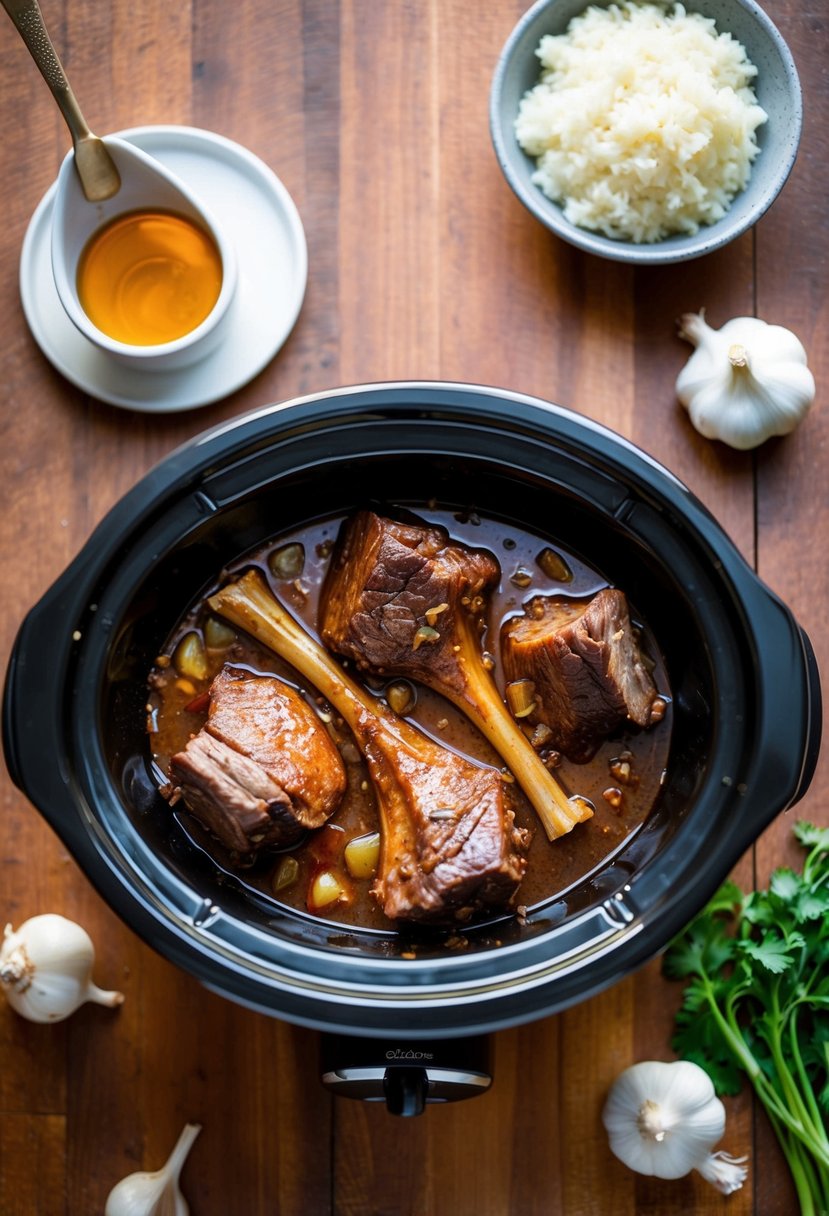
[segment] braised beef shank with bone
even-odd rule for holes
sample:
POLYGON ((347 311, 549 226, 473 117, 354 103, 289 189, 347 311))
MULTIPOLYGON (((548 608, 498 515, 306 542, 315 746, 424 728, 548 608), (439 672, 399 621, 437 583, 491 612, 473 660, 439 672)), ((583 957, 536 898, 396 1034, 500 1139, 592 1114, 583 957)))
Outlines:
POLYGON ((470 679, 464 634, 470 629, 478 639, 482 625, 483 595, 499 580, 500 570, 491 554, 451 543, 443 528, 396 522, 364 509, 347 521, 341 530, 321 596, 320 629, 323 642, 333 650, 354 660, 359 669, 410 677, 461 699, 468 694, 470 679))
POLYGON ((388 917, 401 921, 428 922, 464 921, 481 912, 504 909, 514 894, 526 868, 527 833, 515 827, 509 786, 498 771, 475 763, 439 745, 372 696, 346 674, 336 661, 291 617, 271 593, 259 572, 252 570, 211 597, 209 606, 286 660, 324 695, 348 725, 366 762, 377 800, 381 824, 381 853, 373 894, 388 917))
POLYGON ((226 665, 211 683, 208 717, 204 726, 170 762, 170 801, 182 798, 191 812, 231 850, 247 855, 268 847, 287 846, 297 841, 306 830, 320 827, 338 807, 346 788, 345 770, 338 751, 319 718, 295 689, 276 677, 250 675, 226 665))
POLYGON ((664 706, 644 661, 630 619, 626 596, 617 589, 604 589, 587 603, 556 597, 536 597, 527 604, 524 614, 507 620, 502 631, 501 650, 506 677, 511 681, 531 680, 533 706, 527 721, 542 723, 552 731, 552 744, 574 762, 587 762, 605 738, 627 721, 644 728, 658 719, 664 706))
POLYGON ((398 522, 363 509, 343 524, 323 588, 320 609, 320 631, 323 642, 331 649, 351 659, 363 670, 418 680, 447 697, 464 712, 485 735, 516 778, 538 814, 550 839, 562 835, 593 814, 585 799, 567 797, 510 716, 482 659, 481 644, 487 591, 497 582, 501 571, 491 554, 452 541, 443 528, 417 523, 398 522))

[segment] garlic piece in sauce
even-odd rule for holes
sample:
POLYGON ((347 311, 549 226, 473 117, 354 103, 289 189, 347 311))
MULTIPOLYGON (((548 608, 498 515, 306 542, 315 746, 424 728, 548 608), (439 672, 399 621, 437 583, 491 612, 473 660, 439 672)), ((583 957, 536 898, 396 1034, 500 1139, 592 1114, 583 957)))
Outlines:
POLYGON ((37 1023, 49 1023, 65 1019, 84 1003, 92 1002, 112 1007, 120 1005, 124 1000, 123 993, 99 989, 90 979, 95 956, 93 942, 81 926, 57 914, 44 914, 26 920, 16 932, 9 923, 6 927, 0 953, 0 984, 11 1007, 24 1018, 37 1023))
POLYGON ((735 317, 717 330, 707 325, 702 311, 686 314, 679 319, 679 335, 697 348, 675 381, 677 396, 688 411, 694 427, 707 438, 718 439, 737 449, 744 450, 754 448, 769 438, 791 433, 808 411, 815 397, 815 380, 807 365, 806 352, 797 337, 789 330, 752 317, 735 317))
POLYGON ((190 1209, 180 1189, 179 1177, 192 1146, 201 1129, 199 1124, 186 1124, 168 1160, 160 1170, 149 1172, 137 1172, 123 1178, 111 1191, 106 1203, 104 1216, 188 1216, 190 1209))
POLYGON ((724 1194, 729 1194, 741 1187, 747 1175, 744 1158, 736 1159, 723 1152, 711 1153, 712 1146, 722 1137, 725 1126, 725 1111, 706 1072, 691 1061, 679 1060, 672 1062, 645 1061, 627 1068, 613 1084, 602 1114, 612 1151, 623 1163, 636 1172, 665 1179, 677 1179, 695 1169, 724 1194))

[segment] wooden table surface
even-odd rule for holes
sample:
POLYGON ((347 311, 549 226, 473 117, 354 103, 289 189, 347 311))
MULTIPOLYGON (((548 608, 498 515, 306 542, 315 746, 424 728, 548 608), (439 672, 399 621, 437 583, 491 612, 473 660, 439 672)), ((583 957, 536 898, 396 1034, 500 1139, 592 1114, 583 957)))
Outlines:
MULTIPOLYGON (((278 357, 247 386, 214 406, 158 417, 105 405, 71 386, 47 361, 29 333, 21 309, 16 270, 26 226, 68 147, 68 135, 44 84, 9 22, 0 19, 0 210, 0 304, 1 645, 4 665, 20 620, 72 558, 108 508, 166 453, 201 430, 267 403, 350 383, 417 378, 483 383, 537 394, 611 426, 672 469, 712 510, 765 581, 789 603, 829 672, 829 497, 827 229, 825 22, 820 0, 766 0, 765 7, 790 42, 804 85, 806 120, 801 152, 789 183, 765 219, 728 249, 687 265, 640 271, 580 254, 551 236, 521 206, 503 181, 488 139, 487 95, 497 55, 526 0, 250 0, 246 3, 43 0, 44 13, 92 128, 103 133, 137 125, 176 123, 208 128, 245 145, 275 170, 300 208, 309 246, 310 278, 299 322, 278 357), (703 305, 712 324, 750 313, 798 332, 819 384, 818 403, 796 434, 744 455, 698 437, 673 395, 675 377, 690 351, 675 335, 674 317, 703 305)), ((127 994, 118 1013, 88 1005, 60 1026, 32 1026, 0 1002, 0 1211, 6 1216, 101 1214, 108 1191, 124 1174, 161 1165, 186 1120, 204 1125, 183 1177, 194 1216, 375 1216, 530 1216, 719 1213, 791 1216, 797 1206, 784 1167, 750 1094, 729 1101, 725 1148, 751 1156, 748 1184, 726 1200, 695 1175, 670 1184, 636 1177, 611 1156, 599 1116, 607 1086, 626 1065, 645 1058, 671 1059, 670 1030, 678 993, 653 963, 602 995, 554 1017, 495 1035, 495 1084, 486 1096, 409 1119, 329 1095, 317 1081, 315 1033, 249 1012, 209 992, 149 949, 102 902, 61 844, 2 771, 0 915, 9 922, 52 910, 83 923, 97 944, 97 981, 127 994)), ((794 814, 828 824, 826 758, 798 811, 780 817, 736 867, 742 883, 762 882, 787 857, 794 814)))

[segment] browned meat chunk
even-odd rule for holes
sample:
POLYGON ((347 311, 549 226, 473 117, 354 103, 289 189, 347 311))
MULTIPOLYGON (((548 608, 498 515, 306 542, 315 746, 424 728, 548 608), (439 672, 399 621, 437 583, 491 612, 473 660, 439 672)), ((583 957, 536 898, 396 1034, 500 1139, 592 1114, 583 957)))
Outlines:
POLYGON ((373 891, 385 914, 393 919, 413 921, 465 920, 482 911, 505 908, 526 871, 527 832, 516 829, 509 788, 495 769, 476 766, 428 739, 406 723, 361 715, 354 734, 364 754, 377 797, 382 826, 380 864, 373 891))
POLYGON ((451 689, 461 696, 469 681, 457 635, 460 616, 480 618, 483 606, 482 593, 499 579, 499 566, 489 554, 452 543, 443 528, 395 522, 366 510, 355 515, 342 529, 323 590, 320 616, 322 641, 337 652, 353 659, 361 668, 409 676, 447 693, 451 689))
POLYGON ((297 692, 277 677, 253 676, 226 666, 211 684, 208 719, 202 730, 171 760, 170 779, 174 797, 181 796, 192 813, 230 849, 246 855, 269 846, 286 846, 297 840, 305 830, 320 827, 339 805, 347 784, 341 757, 320 720, 297 692))
POLYGON ((211 598, 210 606, 287 660, 329 700, 350 728, 364 757, 377 798, 381 822, 381 856, 373 892, 386 915, 397 920, 442 922, 466 919, 475 912, 505 908, 525 873, 528 833, 515 827, 509 787, 496 770, 475 764, 433 741, 365 691, 303 629, 273 597, 258 572, 252 571, 211 598))
POLYGON ((482 660, 481 639, 485 624, 485 593, 500 577, 499 565, 490 554, 453 542, 444 529, 423 524, 400 523, 364 509, 343 525, 323 588, 320 609, 320 633, 325 644, 363 668, 384 675, 403 676, 421 681, 453 701, 478 727, 507 764, 538 813, 550 840, 567 832, 593 813, 585 799, 568 799, 510 717, 482 660))
POLYGON ((650 674, 643 661, 623 593, 612 588, 600 592, 588 603, 552 597, 537 597, 530 602, 524 615, 510 619, 503 629, 501 646, 505 675, 509 681, 531 680, 534 708, 526 720, 543 723, 552 731, 552 745, 574 761, 587 762, 605 738, 627 720, 643 728, 656 718, 655 703, 660 700, 650 674))

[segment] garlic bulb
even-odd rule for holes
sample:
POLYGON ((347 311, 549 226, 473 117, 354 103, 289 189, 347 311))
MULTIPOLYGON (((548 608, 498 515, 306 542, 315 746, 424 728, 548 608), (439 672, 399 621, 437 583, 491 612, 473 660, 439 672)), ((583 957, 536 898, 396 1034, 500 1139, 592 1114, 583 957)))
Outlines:
POLYGON ((718 439, 741 451, 753 448, 773 436, 791 433, 809 410, 815 395, 815 380, 808 367, 805 350, 795 335, 788 330, 751 317, 735 317, 717 330, 710 328, 701 312, 682 315, 679 321, 679 335, 697 347, 676 380, 677 397, 688 410, 693 426, 707 438, 718 439))
POLYGON ((180 1174, 192 1146, 201 1129, 199 1124, 186 1124, 168 1160, 161 1169, 151 1172, 137 1172, 123 1178, 110 1192, 105 1207, 105 1216, 188 1216, 189 1207, 179 1187, 180 1174))
POLYGON ((10 924, 6 926, 0 953, 0 983, 11 1007, 22 1016, 34 1022, 45 1023, 63 1020, 88 1001, 109 1006, 121 1005, 124 998, 120 992, 102 990, 92 983, 90 976, 95 957, 93 942, 81 926, 57 914, 44 914, 29 919, 15 932, 10 924))
POLYGON ((745 1158, 735 1159, 722 1152, 711 1154, 711 1148, 722 1136, 726 1124, 723 1103, 715 1096, 713 1084, 705 1071, 695 1064, 683 1060, 670 1063, 647 1061, 629 1067, 617 1079, 611 1088, 602 1116, 613 1153, 635 1172, 667 1179, 677 1179, 696 1169, 725 1195, 740 1188, 746 1177, 745 1158))

